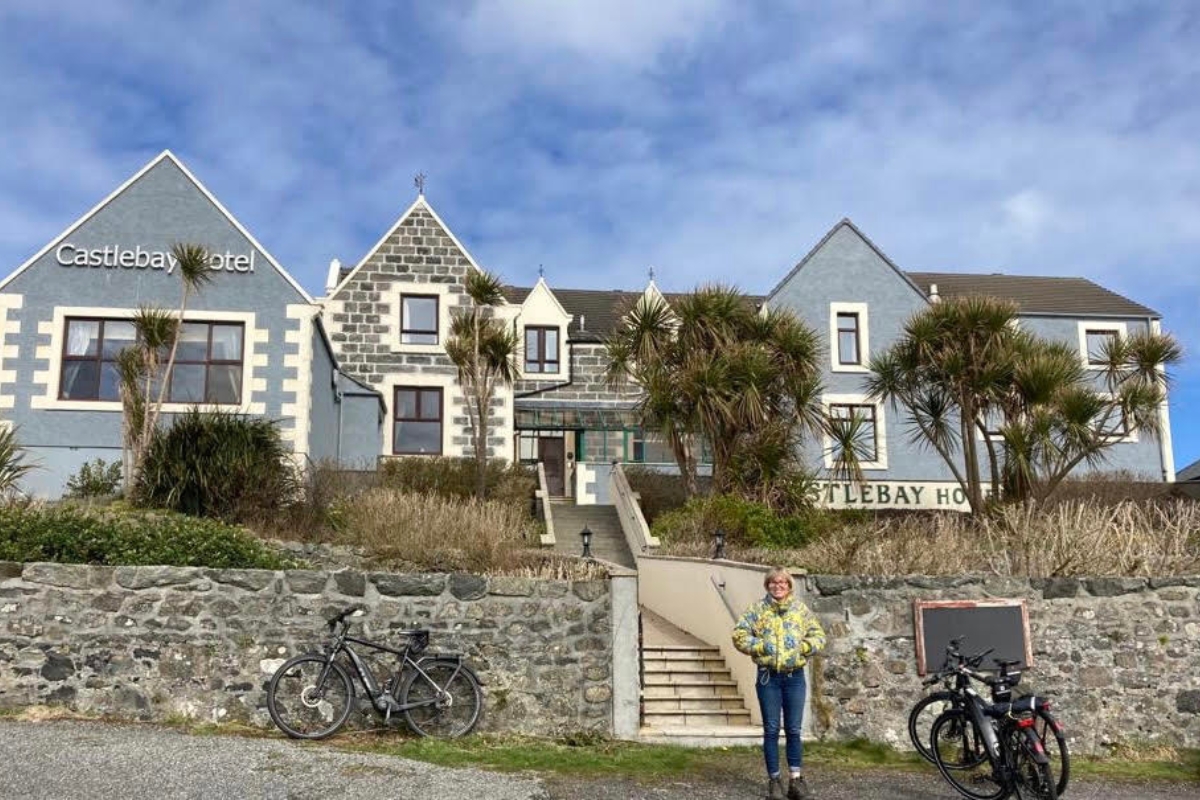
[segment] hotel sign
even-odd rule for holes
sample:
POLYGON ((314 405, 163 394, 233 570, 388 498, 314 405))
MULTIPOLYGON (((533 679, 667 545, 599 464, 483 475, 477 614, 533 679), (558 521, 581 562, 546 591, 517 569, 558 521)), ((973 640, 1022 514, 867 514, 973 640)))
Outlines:
MULTIPOLYGON (((55 252, 57 262, 62 266, 75 267, 117 269, 164 270, 169 274, 173 273, 178 264, 177 260, 169 251, 151 250, 136 246, 131 249, 113 245, 97 248, 81 248, 69 242, 60 245, 55 252)), ((254 273, 256 254, 253 250, 248 254, 236 254, 228 251, 210 254, 210 270, 238 273, 254 273)))
POLYGON ((823 481, 817 484, 812 496, 817 505, 828 508, 903 509, 948 510, 969 511, 970 507, 965 491, 957 482, 915 482, 893 481, 839 482, 823 481))

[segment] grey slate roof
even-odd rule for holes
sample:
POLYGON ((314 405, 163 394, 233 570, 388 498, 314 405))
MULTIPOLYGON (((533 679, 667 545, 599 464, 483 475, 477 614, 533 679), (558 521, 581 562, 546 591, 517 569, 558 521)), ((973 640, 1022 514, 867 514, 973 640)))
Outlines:
POLYGON ((1183 482, 1200 480, 1200 459, 1179 470, 1176 474, 1176 482, 1183 482))
POLYGON ((1084 278, 988 274, 908 272, 908 277, 928 295, 931 284, 936 284, 940 296, 951 297, 979 294, 1011 300, 1019 304, 1021 312, 1090 316, 1120 316, 1161 317, 1159 313, 1102 287, 1084 278))

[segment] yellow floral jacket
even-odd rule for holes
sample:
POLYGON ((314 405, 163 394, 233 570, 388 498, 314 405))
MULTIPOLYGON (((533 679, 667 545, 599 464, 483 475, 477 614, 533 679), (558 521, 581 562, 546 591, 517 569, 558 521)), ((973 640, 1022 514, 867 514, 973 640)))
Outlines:
POLYGON ((748 609, 736 623, 733 633, 733 644, 739 651, 750 655, 756 664, 778 671, 788 672, 805 666, 810 656, 822 650, 826 643, 826 635, 817 617, 805 604, 791 595, 778 603, 768 595, 748 609))

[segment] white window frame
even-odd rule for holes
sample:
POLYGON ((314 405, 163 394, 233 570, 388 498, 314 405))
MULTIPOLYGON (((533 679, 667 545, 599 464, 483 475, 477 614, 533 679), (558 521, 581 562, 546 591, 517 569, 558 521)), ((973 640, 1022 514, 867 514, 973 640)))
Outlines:
POLYGON ((1127 327, 1125 322, 1107 322, 1082 320, 1078 322, 1078 335, 1081 358, 1086 369, 1097 371, 1104 370, 1103 366, 1091 364, 1088 351, 1087 335, 1088 331, 1101 332, 1116 332, 1119 339, 1124 340, 1127 335, 1127 327))
POLYGON ((389 330, 386 335, 392 353, 434 354, 445 354, 445 343, 448 339, 452 312, 458 305, 458 294, 452 292, 450 284, 415 282, 417 281, 394 281, 386 294, 392 299, 393 308, 387 318, 389 330), (438 344, 405 344, 401 342, 402 318, 402 295, 436 296, 438 305, 438 344))
MULTIPOLYGON (((1118 444, 1123 443, 1137 443, 1139 440, 1137 429, 1130 427, 1125 435, 1121 437, 1112 437, 1111 441, 1118 444)), ((1099 392, 1100 396, 1110 400, 1114 398, 1113 394, 1109 392, 1099 392)))
MULTIPOLYGON (((827 394, 822 396, 822 403, 827 416, 832 405, 853 405, 874 406, 875 413, 876 461, 861 461, 858 466, 863 470, 886 470, 888 466, 888 454, 885 413, 885 403, 878 401, 871 401, 863 394, 827 394)), ((834 469, 834 460, 831 437, 826 433, 823 437, 823 456, 825 469, 834 469)))
POLYGON ((831 371, 841 373, 869 373, 870 346, 868 310, 868 304, 859 302, 831 302, 829 306, 829 332, 831 371), (860 364, 839 364, 839 339, 837 325, 838 314, 855 314, 858 318, 859 329, 858 342, 860 364))

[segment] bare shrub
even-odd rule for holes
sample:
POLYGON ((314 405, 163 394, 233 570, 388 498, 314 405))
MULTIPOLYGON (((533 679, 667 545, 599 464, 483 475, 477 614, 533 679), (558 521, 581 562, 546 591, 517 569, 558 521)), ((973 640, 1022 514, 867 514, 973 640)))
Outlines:
MULTIPOLYGON (((803 547, 789 551, 731 546, 728 558, 755 563, 781 563, 804 568, 813 573, 891 576, 914 574, 945 575, 976 573, 1029 577, 1080 576, 1160 576, 1200 573, 1200 505, 1187 501, 1171 500, 1147 505, 1125 501, 1111 506, 1069 500, 1045 508, 1034 504, 1004 506, 991 516, 973 522, 967 515, 940 513, 879 518, 852 523, 822 536, 803 547)), ((707 556, 712 546, 698 542, 664 545, 665 555, 707 556)))
POLYGON ((1087 473, 1063 481, 1047 499, 1048 505, 1072 501, 1093 503, 1110 506, 1129 501, 1144 503, 1165 500, 1173 490, 1173 484, 1168 484, 1145 475, 1126 470, 1087 473))

